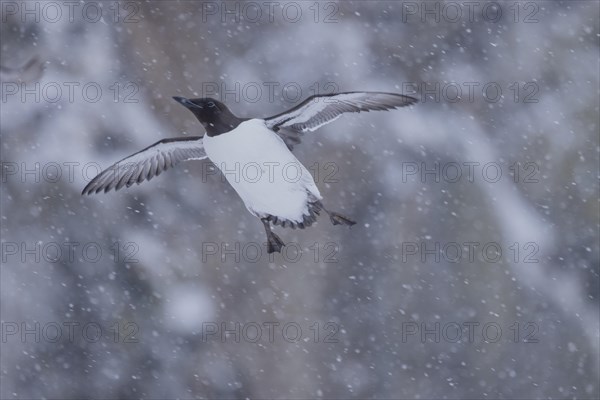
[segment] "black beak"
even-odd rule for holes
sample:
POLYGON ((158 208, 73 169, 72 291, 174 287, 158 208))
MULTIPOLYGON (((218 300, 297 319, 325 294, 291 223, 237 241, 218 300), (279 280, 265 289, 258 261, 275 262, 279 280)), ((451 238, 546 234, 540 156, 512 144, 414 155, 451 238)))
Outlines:
POLYGON ((192 102, 188 99, 184 98, 185 97, 174 96, 173 99, 178 102, 184 106, 188 108, 202 108, 202 107, 192 102))

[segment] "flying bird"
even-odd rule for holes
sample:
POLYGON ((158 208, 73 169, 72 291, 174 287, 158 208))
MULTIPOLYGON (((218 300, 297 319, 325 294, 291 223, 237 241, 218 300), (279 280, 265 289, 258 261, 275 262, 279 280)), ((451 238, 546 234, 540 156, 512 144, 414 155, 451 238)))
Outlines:
POLYGON ((82 191, 82 195, 117 190, 152 179, 163 171, 184 161, 209 158, 224 174, 230 184, 242 199, 249 212, 261 220, 267 236, 267 253, 280 252, 285 243, 272 231, 272 225, 303 229, 312 225, 323 210, 334 225, 354 225, 355 221, 336 212, 328 210, 322 203, 322 197, 311 175, 292 153, 294 146, 299 144, 303 135, 335 120, 345 113, 378 110, 388 110, 411 105, 417 102, 415 98, 401 94, 377 92, 346 92, 336 94, 314 95, 287 111, 268 118, 240 118, 234 115, 224 103, 211 98, 172 98, 192 112, 204 127, 207 135, 164 139, 114 164, 93 178, 82 191), (244 176, 231 171, 253 170, 244 176))

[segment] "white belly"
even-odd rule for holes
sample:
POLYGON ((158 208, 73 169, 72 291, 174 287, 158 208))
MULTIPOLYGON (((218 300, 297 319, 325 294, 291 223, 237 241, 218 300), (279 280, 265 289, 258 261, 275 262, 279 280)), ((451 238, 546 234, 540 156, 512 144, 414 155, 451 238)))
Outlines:
POLYGON ((303 222, 303 215, 308 215, 308 203, 322 198, 311 175, 289 150, 281 138, 266 127, 264 120, 253 119, 244 122, 231 132, 213 137, 204 136, 204 147, 209 158, 221 171, 234 189, 242 199, 250 212, 260 218, 270 215, 296 222, 303 222))

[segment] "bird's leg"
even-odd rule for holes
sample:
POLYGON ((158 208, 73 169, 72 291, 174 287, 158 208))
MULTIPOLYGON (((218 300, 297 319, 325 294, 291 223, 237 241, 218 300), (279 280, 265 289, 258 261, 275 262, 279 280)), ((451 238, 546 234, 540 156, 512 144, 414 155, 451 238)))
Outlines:
POLYGON ((330 211, 325 208, 322 204, 320 204, 321 208, 329 215, 331 223, 334 225, 340 225, 340 224, 344 225, 351 226, 356 224, 356 222, 336 212, 330 211))
POLYGON ((267 250, 269 254, 275 252, 281 252, 282 247, 286 245, 284 243, 271 229, 270 222, 265 218, 261 218, 261 220, 265 229, 267 237, 267 250))

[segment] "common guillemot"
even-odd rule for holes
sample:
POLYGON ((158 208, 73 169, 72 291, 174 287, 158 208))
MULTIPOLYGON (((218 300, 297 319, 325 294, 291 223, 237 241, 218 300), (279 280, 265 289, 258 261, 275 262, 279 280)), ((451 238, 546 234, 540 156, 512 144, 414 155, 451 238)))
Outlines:
POLYGON ((321 202, 322 198, 312 176, 290 151, 300 142, 304 133, 311 132, 336 119, 344 113, 378 110, 389 110, 417 103, 415 98, 401 94, 377 92, 347 92, 335 94, 312 96, 290 110, 268 118, 238 118, 221 102, 211 98, 188 99, 181 97, 172 98, 190 110, 205 128, 207 135, 165 139, 117 162, 93 178, 83 190, 82 195, 117 190, 148 180, 183 161, 209 158, 224 174, 230 184, 242 199, 248 210, 262 221, 267 237, 267 253, 280 252, 285 243, 271 230, 271 225, 303 229, 313 224, 321 211, 325 211, 333 224, 355 225, 354 221, 335 212, 327 210, 321 202), (229 173, 240 170, 251 165, 257 172, 250 177, 229 173), (287 174, 291 165, 295 172, 293 178, 287 174), (279 171, 272 170, 279 167, 279 171))

